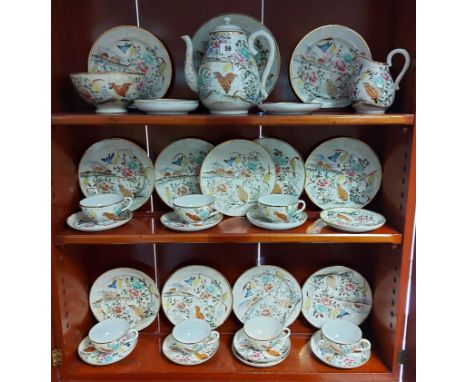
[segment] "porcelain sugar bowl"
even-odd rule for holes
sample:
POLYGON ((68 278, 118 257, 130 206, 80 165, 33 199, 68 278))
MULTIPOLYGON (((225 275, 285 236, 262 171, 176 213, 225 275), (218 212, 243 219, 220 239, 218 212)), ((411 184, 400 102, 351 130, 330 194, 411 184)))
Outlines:
POLYGON ((207 49, 204 54, 198 73, 195 72, 193 64, 193 50, 192 41, 188 35, 181 36, 186 44, 185 73, 187 83, 193 91, 197 92, 202 103, 208 108, 211 113, 220 114, 246 114, 250 108, 262 102, 267 96, 265 88, 266 81, 271 69, 276 52, 276 45, 271 37, 263 30, 258 30, 247 38, 245 32, 239 27, 230 23, 230 17, 224 17, 225 24, 215 27, 210 36, 207 49), (261 35, 268 41, 269 49, 268 61, 261 79, 254 57, 257 53, 253 43, 261 35))

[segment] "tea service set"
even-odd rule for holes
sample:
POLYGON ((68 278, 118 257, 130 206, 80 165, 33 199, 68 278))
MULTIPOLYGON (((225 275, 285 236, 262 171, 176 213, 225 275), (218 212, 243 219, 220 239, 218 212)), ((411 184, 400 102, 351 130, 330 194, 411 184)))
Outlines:
POLYGON ((260 265, 247 270, 236 280, 233 289, 221 273, 210 267, 202 265, 191 265, 176 270, 166 281, 160 295, 153 279, 141 271, 130 268, 120 268, 109 270, 97 278, 91 288, 89 299, 91 310, 98 322, 80 343, 77 350, 83 361, 92 365, 101 366, 115 363, 130 355, 137 345, 139 331, 149 326, 156 319, 161 305, 167 318, 174 326, 163 342, 161 350, 169 360, 179 365, 192 366, 206 362, 215 355, 221 344, 220 333, 216 329, 226 321, 232 311, 243 325, 233 336, 231 346, 233 355, 241 362, 249 366, 262 368, 274 366, 284 361, 291 353, 291 331, 289 327, 298 317, 301 312, 307 321, 319 330, 313 334, 309 343, 312 354, 328 365, 339 368, 352 368, 361 366, 368 361, 371 355, 371 343, 362 336, 362 332, 358 325, 363 322, 370 312, 372 305, 372 291, 366 279, 353 269, 341 266, 325 267, 311 274, 301 289, 295 277, 284 269, 273 265, 260 265))
MULTIPOLYGON (((264 102, 275 86, 280 70, 280 56, 278 46, 271 31, 259 21, 249 16, 240 14, 224 14, 216 17, 203 24, 191 38, 187 35, 181 36, 186 45, 184 71, 187 84, 210 113, 228 115, 246 114, 253 106, 272 114, 307 114, 323 108, 345 107, 351 104, 358 113, 369 114, 383 114, 392 104, 401 80, 409 66, 411 58, 405 49, 394 49, 388 55, 386 63, 373 61, 369 47, 361 36, 350 28, 339 25, 327 25, 315 29, 304 36, 294 50, 289 67, 289 75, 292 88, 302 102, 264 102), (389 70, 394 54, 402 54, 406 62, 394 83, 389 70)), ((130 106, 151 114, 184 114, 195 110, 199 105, 199 100, 169 99, 163 98, 172 80, 172 65, 168 51, 161 41, 145 29, 133 26, 118 26, 105 31, 93 44, 88 57, 88 72, 70 74, 71 81, 82 98, 96 107, 96 113, 125 113, 130 106)))

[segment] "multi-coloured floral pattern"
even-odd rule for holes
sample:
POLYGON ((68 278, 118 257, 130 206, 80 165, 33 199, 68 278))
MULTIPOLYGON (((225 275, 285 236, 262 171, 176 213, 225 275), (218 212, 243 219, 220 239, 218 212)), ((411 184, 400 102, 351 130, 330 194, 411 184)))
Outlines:
POLYGON ((363 322, 370 312, 372 307, 372 291, 367 281, 357 272, 349 268, 340 266, 334 266, 321 269, 309 277, 305 283, 302 291, 304 304, 303 302, 302 312, 306 319, 313 325, 318 328, 322 327, 324 323, 332 319, 345 319, 357 325, 363 322))
POLYGON ((163 225, 170 229, 177 230, 175 231, 190 232, 199 231, 211 228, 221 222, 224 216, 220 213, 210 217, 203 221, 190 223, 181 220, 177 213, 172 211, 164 214, 161 216, 160 220, 163 225))
POLYGON ((273 138, 261 138, 254 141, 262 146, 271 156, 275 164, 276 181, 272 193, 279 194, 285 194, 299 196, 302 192, 304 188, 305 176, 305 170, 303 161, 301 156, 288 142, 273 138))
POLYGON ((82 231, 101 231, 110 229, 118 227, 126 223, 133 217, 133 213, 129 211, 125 211, 118 216, 118 220, 110 220, 99 223, 97 223, 92 220, 88 218, 81 212, 76 213, 72 215, 67 219, 67 223, 71 228, 82 231))
POLYGON ((162 299, 163 309, 166 315, 174 325, 190 318, 198 318, 207 321, 213 329, 219 326, 226 320, 232 309, 232 294, 230 286, 226 279, 218 272, 212 268, 204 266, 190 266, 178 270, 169 278, 163 288, 162 295, 162 299))
MULTIPOLYGON (((197 365, 207 361, 215 354, 219 346, 220 341, 218 340, 211 342, 202 342, 194 345, 194 348, 190 351, 185 351, 179 348, 172 334, 169 334, 164 341, 162 349, 165 356, 174 363, 182 365, 197 365)), ((208 340, 208 341, 212 340, 211 335, 208 340)))
POLYGON ((259 197, 271 193, 275 184, 274 164, 267 151, 257 144, 246 140, 231 140, 215 147, 207 156, 202 166, 200 180, 202 193, 216 197, 216 208, 225 215, 234 216, 244 216, 247 212, 257 201, 259 197))
POLYGON ((80 186, 83 193, 87 196, 106 193, 115 193, 133 198, 133 202, 130 208, 133 211, 139 208, 150 198, 154 184, 154 172, 153 165, 147 154, 137 145, 129 141, 121 139, 107 139, 94 144, 86 151, 81 160, 78 169, 80 186))
POLYGON ((285 326, 289 325, 296 319, 299 314, 301 309, 302 299, 301 289, 298 283, 293 276, 283 269, 275 266, 258 266, 250 269, 240 276, 236 282, 233 289, 234 301, 233 308, 236 315, 241 322, 245 322, 252 317, 261 316, 273 317, 285 326))
POLYGON ((306 162, 306 191, 311 200, 320 208, 325 209, 340 207, 362 207, 369 203, 379 190, 382 176, 380 161, 372 149, 366 143, 350 138, 336 138, 325 142, 318 147, 311 153, 306 162))
POLYGON ((142 78, 137 87, 141 99, 153 99, 163 97, 167 90, 171 81, 172 71, 171 63, 169 55, 162 42, 149 32, 143 29, 132 26, 121 26, 109 30, 99 37, 93 46, 88 58, 88 70, 91 72, 125 72, 142 74, 142 78))
POLYGON ((172 208, 172 200, 185 195, 201 193, 199 176, 202 163, 205 158, 214 146, 210 143, 199 139, 189 138, 185 138, 172 143, 165 148, 159 155, 155 163, 155 187, 158 194, 165 203, 172 208))
POLYGON ((148 326, 155 318, 158 312, 160 304, 160 299, 155 282, 142 272, 128 268, 119 268, 105 273, 98 278, 93 285, 90 294, 90 307, 97 320, 101 321, 108 318, 124 318, 130 323, 130 327, 140 330, 148 326))
POLYGON ((363 232, 379 228, 381 226, 385 223, 385 218, 381 215, 374 212, 362 209, 342 208, 336 208, 322 211, 320 215, 325 222, 333 227, 344 230, 348 230, 352 232, 363 232))
POLYGON ((134 349, 138 341, 138 337, 134 337, 132 334, 128 334, 128 340, 123 340, 119 349, 115 352, 111 353, 107 353, 101 352, 94 347, 87 336, 80 344, 78 348, 78 353, 81 359, 85 362, 92 365, 99 366, 103 366, 115 363, 121 360, 129 355, 134 349))

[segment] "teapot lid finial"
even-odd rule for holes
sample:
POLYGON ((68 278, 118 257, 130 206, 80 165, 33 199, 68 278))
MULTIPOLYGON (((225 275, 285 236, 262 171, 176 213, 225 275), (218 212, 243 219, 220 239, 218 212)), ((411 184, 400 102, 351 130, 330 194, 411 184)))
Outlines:
POLYGON ((237 25, 231 24, 231 17, 227 16, 223 18, 224 24, 216 26, 211 33, 216 32, 243 32, 241 28, 237 25))

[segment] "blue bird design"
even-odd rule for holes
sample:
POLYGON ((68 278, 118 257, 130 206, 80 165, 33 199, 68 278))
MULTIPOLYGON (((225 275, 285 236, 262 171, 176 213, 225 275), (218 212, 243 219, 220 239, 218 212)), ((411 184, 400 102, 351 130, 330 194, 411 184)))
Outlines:
POLYGON ((328 157, 328 159, 334 162, 335 164, 337 160, 341 153, 340 151, 336 151, 334 155, 333 153, 333 155, 328 157))
POLYGON ((223 161, 226 162, 228 165, 232 166, 233 164, 235 159, 237 158, 234 157, 232 157, 229 159, 223 161))
POLYGON ((122 45, 118 45, 117 43, 117 47, 125 54, 126 54, 128 50, 129 50, 132 45, 129 41, 124 41, 126 42, 122 45))
POLYGON ((245 293, 244 297, 247 298, 253 295, 253 293, 251 288, 249 288, 245 291, 247 292, 245 293))
POLYGON ((193 281, 195 280, 196 276, 192 276, 187 279, 183 281, 187 282, 185 283, 192 285, 193 281))
POLYGON ((138 289, 142 289, 144 284, 138 280, 134 280, 131 284, 133 288, 138 289))
POLYGON ((111 288, 112 288, 116 289, 117 287, 116 282, 117 284, 117 280, 113 280, 113 282, 109 285, 106 287, 111 288))
POLYGON ((341 310, 336 317, 336 319, 339 319, 347 315, 351 315, 349 313, 343 310, 341 310))
POLYGON ((181 166, 181 165, 183 158, 181 155, 180 157, 175 160, 176 161, 170 162, 175 165, 181 166))
POLYGON ((321 51, 325 53, 332 45, 332 41, 330 40, 325 43, 321 45, 317 44, 317 45, 321 51))
POLYGON ((115 154, 113 151, 111 154, 110 152, 106 158, 101 158, 101 160, 107 163, 111 163, 115 155, 115 154))

